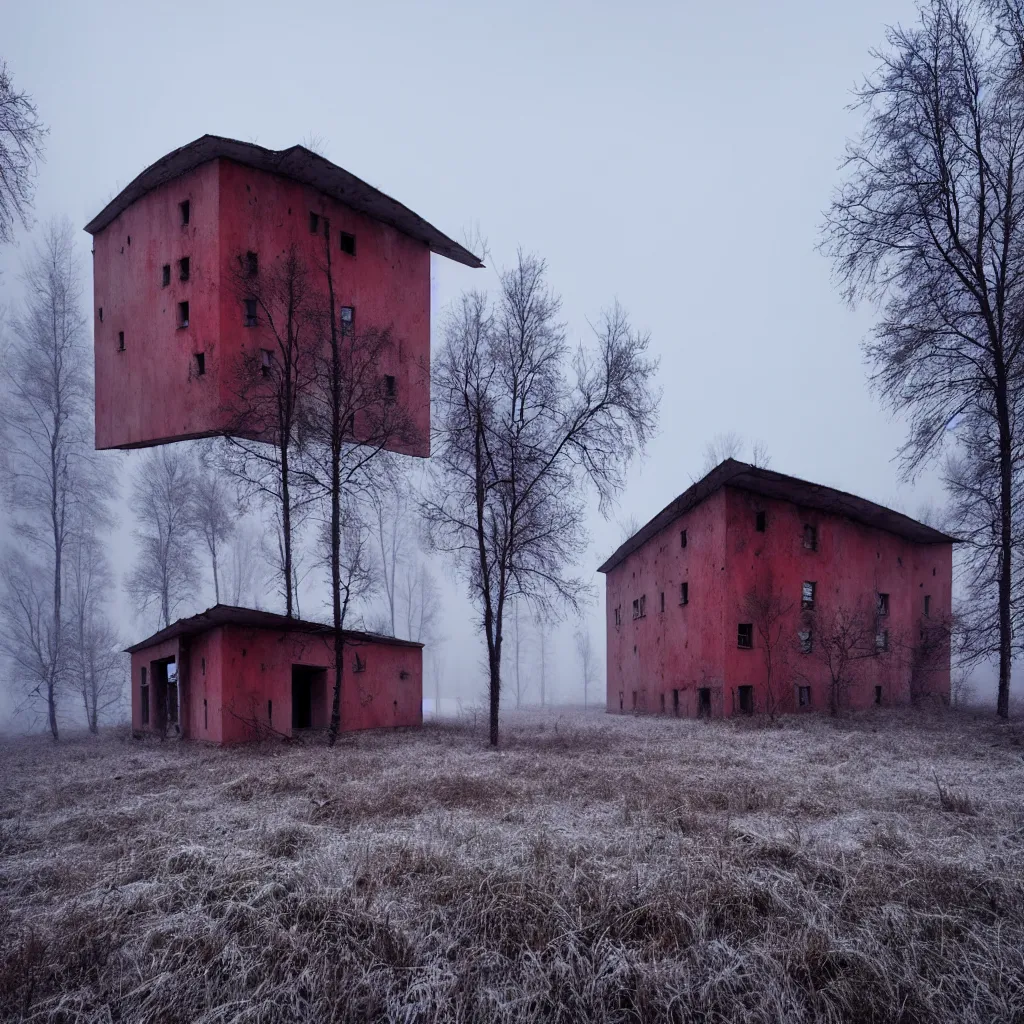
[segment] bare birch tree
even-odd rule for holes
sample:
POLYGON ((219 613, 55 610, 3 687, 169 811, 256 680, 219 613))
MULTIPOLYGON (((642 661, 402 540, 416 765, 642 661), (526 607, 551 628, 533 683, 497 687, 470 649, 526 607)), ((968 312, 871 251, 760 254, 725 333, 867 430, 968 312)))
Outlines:
POLYGON ((24 271, 25 302, 23 312, 12 321, 14 340, 5 362, 4 381, 7 393, 3 413, 6 435, 6 457, 9 469, 5 493, 18 546, 3 561, 3 583, 7 592, 5 621, 0 627, 5 652, 16 664, 30 702, 43 704, 53 739, 58 739, 58 698, 66 681, 67 653, 64 570, 67 547, 76 515, 102 515, 111 475, 96 471, 93 447, 91 376, 79 272, 69 222, 51 222, 24 271))
POLYGON ((584 623, 575 635, 575 643, 577 655, 579 659, 582 679, 584 698, 584 708, 588 707, 588 696, 589 686, 594 680, 596 661, 595 653, 590 632, 584 623))
POLYGON ((236 511, 233 496, 223 475, 216 467, 204 460, 197 468, 194 483, 192 487, 188 512, 191 530, 204 541, 210 557, 216 604, 220 602, 219 558, 234 529, 236 511))
POLYGON ((621 308, 615 307, 598 323, 594 347, 571 350, 559 318, 560 301, 545 284, 545 263, 521 253, 516 267, 502 274, 500 295, 492 308, 484 294, 468 294, 449 315, 434 378, 437 432, 430 492, 422 507, 435 547, 453 558, 478 609, 488 657, 490 743, 498 745, 502 655, 507 602, 519 594, 555 616, 577 609, 586 584, 566 571, 585 550, 586 488, 593 486, 604 514, 622 485, 626 466, 644 446, 656 420, 657 399, 651 387, 657 364, 647 358, 648 337, 633 330, 621 308))
POLYGON ((138 548, 135 565, 126 579, 126 589, 141 611, 156 605, 161 629, 169 626, 180 603, 193 601, 201 579, 195 550, 191 511, 195 482, 195 464, 190 454, 179 445, 164 445, 148 450, 138 462, 131 496, 131 507, 137 524, 135 532, 138 548))
POLYGON ((846 151, 846 179, 834 197, 827 218, 823 245, 849 300, 879 303, 884 312, 867 349, 875 385, 886 403, 909 418, 909 435, 901 450, 905 475, 912 476, 951 441, 963 443, 965 457, 992 465, 983 474, 969 464, 956 478, 977 482, 979 502, 996 513, 992 528, 976 535, 967 554, 975 566, 976 581, 995 594, 999 672, 997 714, 1008 715, 1013 639, 1014 508, 1021 474, 1018 397, 1024 378, 1024 236, 1024 201, 1016 179, 1024 156, 1024 63, 1019 3, 931 0, 920 5, 917 25, 888 29, 886 50, 873 54, 880 65, 857 92, 866 127, 846 151))
POLYGON ((15 222, 27 228, 29 224, 29 213, 34 199, 34 179, 37 166, 42 157, 43 143, 47 130, 40 120, 33 100, 27 93, 16 89, 6 63, 0 60, 0 243, 12 242, 15 222))

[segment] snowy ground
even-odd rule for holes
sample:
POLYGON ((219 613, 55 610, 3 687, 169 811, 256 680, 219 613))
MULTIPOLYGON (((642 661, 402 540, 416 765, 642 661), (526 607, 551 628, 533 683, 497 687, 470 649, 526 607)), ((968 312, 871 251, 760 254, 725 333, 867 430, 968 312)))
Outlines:
POLYGON ((711 723, 548 711, 506 715, 502 751, 488 751, 482 717, 435 723, 416 731, 346 736, 337 747, 282 745, 224 751, 187 743, 131 740, 126 733, 50 743, 42 739, 0 741, 0 1019, 83 1021, 594 1021, 689 1020, 1006 1021, 1024 1019, 1024 727, 961 714, 884 712, 835 722, 818 716, 766 723, 711 723))

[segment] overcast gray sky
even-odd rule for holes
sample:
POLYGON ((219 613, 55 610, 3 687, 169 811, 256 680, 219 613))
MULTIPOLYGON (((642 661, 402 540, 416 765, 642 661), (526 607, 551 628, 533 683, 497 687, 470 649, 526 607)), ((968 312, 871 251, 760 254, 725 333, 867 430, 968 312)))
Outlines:
MULTIPOLYGON (((872 310, 847 310, 830 279, 830 264, 814 249, 846 139, 860 121, 846 109, 854 82, 872 67, 869 48, 883 44, 885 23, 914 17, 910 2, 644 2, 389 2, 120 3, 96 0, 15 5, 4 12, 2 53, 18 86, 32 93, 51 132, 38 184, 37 217, 65 214, 81 226, 147 164, 207 131, 282 148, 318 135, 326 156, 394 196, 456 238, 478 224, 498 265, 510 262, 518 245, 545 256, 574 335, 616 297, 652 336, 664 394, 659 435, 634 473, 616 518, 646 520, 699 476, 704 443, 728 429, 766 443, 775 469, 850 490, 909 512, 941 496, 933 478, 901 485, 893 456, 903 433, 869 393, 859 346, 872 325, 872 310)), ((493 285, 493 270, 471 271, 434 257, 434 318, 463 288, 493 285)), ((621 529, 594 516, 593 567, 618 544, 621 529)), ((19 250, 0 252, 0 302, 14 300, 19 250)), ((447 632, 457 642, 468 610, 452 601, 447 632)), ((469 674, 474 656, 455 652, 448 662, 469 674)), ((590 618, 603 647, 598 604, 590 618)))

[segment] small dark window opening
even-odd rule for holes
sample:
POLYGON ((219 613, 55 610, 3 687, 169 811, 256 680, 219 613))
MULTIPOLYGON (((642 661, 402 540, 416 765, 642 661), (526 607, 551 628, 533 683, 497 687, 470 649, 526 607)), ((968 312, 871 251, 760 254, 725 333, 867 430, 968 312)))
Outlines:
POLYGON ((664 592, 660 592, 660 611, 663 613, 665 609, 665 597, 664 592))
POLYGON ((742 714, 753 714, 754 709, 753 690, 753 685, 742 685, 738 687, 739 709, 742 714))
POLYGON ((357 652, 355 655, 353 665, 353 672, 358 673, 365 671, 366 666, 366 662, 357 652))
POLYGON ((687 548, 687 532, 685 529, 681 531, 680 536, 681 548, 687 548))
POLYGON ((165 264, 162 269, 162 286, 169 286, 171 279, 171 268, 170 264, 165 264))
POLYGON ((682 582, 681 585, 681 589, 680 602, 682 606, 688 604, 688 582, 682 582))
POLYGON ((933 577, 936 576, 936 568, 933 567, 933 572, 932 570, 933 577))
POLYGON ((663 691, 660 695, 660 713, 664 715, 666 708, 665 695, 663 691))
POLYGON ((246 276, 250 278, 254 278, 258 276, 258 254, 252 251, 246 252, 245 265, 246 276))
POLYGON ((806 707, 810 706, 811 700, 811 692, 809 686, 798 686, 798 705, 801 707, 806 707))
POLYGON ((635 689, 632 693, 632 707, 635 712, 638 705, 637 696, 637 692, 635 689))
POLYGON ((181 222, 182 226, 188 225, 190 221, 190 201, 184 201, 179 204, 179 208, 181 216, 181 222))
POLYGON ((711 711, 711 691, 709 687, 698 688, 698 716, 703 717, 710 717, 711 711))
POLYGON ((204 710, 204 729, 208 729, 208 703, 206 698, 203 702, 204 710))
POLYGON ((930 615, 930 605, 931 599, 930 595, 924 595, 924 614, 926 617, 930 615))
POLYGON ((812 525, 805 523, 803 533, 803 547, 808 550, 817 551, 817 529, 812 525))
POLYGON ((614 621, 616 626, 621 626, 621 606, 617 606, 614 610, 614 621))
POLYGON ((802 594, 801 605, 802 609, 807 610, 813 609, 815 604, 816 583, 812 581, 804 581, 802 585, 802 594))
POLYGON ((390 399, 396 398, 396 378, 392 375, 386 375, 384 379, 385 387, 385 396, 390 399))
POLYGON ((340 247, 342 252, 351 256, 355 256, 356 252, 356 240, 354 235, 346 232, 340 232, 340 247))
POLYGON ((353 330, 354 324, 354 307, 350 306, 342 306, 340 309, 340 317, 342 334, 349 333, 353 330))
POLYGON ((882 701, 882 685, 876 685, 875 688, 875 701, 874 701, 876 705, 881 705, 882 701))
POLYGON ((127 244, 130 248, 131 242, 131 238, 129 234, 127 237, 127 244))
POLYGON ((633 619, 639 618, 639 599, 634 599, 633 604, 633 619))
POLYGON ((889 593, 879 593, 877 596, 877 612, 878 616, 889 616, 889 593))
POLYGON ((320 219, 318 214, 310 211, 309 218, 309 227, 310 233, 316 234, 319 230, 319 223, 320 219))
POLYGON ((99 307, 98 312, 99 321, 102 323, 103 321, 103 307, 99 307))
POLYGON ((756 532, 766 532, 766 514, 763 510, 756 512, 756 532))
POLYGON ((272 724, 272 700, 268 700, 267 704, 268 716, 268 723, 272 724))
POLYGON ((123 331, 118 332, 118 351, 125 351, 125 336, 123 331))
POLYGON ((258 308, 256 299, 244 299, 244 325, 247 327, 254 327, 258 325, 258 308))
POLYGON ((205 375, 205 353, 196 353, 194 356, 196 368, 196 375, 199 376, 205 375))
POLYGON ((753 625, 749 623, 742 623, 738 625, 737 644, 739 648, 746 649, 751 649, 753 645, 753 625))
POLYGON ((639 616, 642 618, 646 616, 646 595, 641 595, 639 602, 639 616))
POLYGON ((185 257, 178 260, 179 276, 179 280, 185 282, 189 280, 190 276, 190 257, 185 257))
POLYGON ((624 692, 620 690, 619 695, 620 712, 624 711, 624 692))
POLYGON ((270 377, 273 364, 273 351, 266 349, 261 349, 261 373, 263 377, 270 377))
POLYGON ((678 717, 679 711, 679 692, 678 688, 672 690, 673 698, 672 702, 673 708, 673 714, 678 717))
POLYGON ((178 322, 179 328, 187 328, 189 325, 189 303, 186 301, 178 303, 178 322))

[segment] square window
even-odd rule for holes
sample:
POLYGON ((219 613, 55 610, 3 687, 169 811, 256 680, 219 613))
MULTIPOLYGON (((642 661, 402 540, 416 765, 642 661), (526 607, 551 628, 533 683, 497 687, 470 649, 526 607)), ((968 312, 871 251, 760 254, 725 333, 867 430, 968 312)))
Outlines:
POLYGON ((810 524, 805 524, 803 531, 803 547, 808 550, 817 551, 817 528, 810 524))
POLYGON ((878 616, 889 616, 889 593, 877 593, 877 612, 878 616))
POLYGON ((763 511, 756 511, 756 532, 766 532, 766 513, 763 511))
POLYGON ((190 277, 190 257, 184 257, 178 261, 179 273, 179 279, 183 282, 188 281, 190 277))
POLYGON ((803 630, 798 633, 800 652, 804 654, 811 654, 813 647, 813 635, 811 629, 803 630))
POLYGON ((258 308, 256 299, 246 299, 244 302, 244 325, 247 327, 256 327, 258 324, 258 308))
POLYGON ((680 536, 681 548, 687 548, 687 532, 685 529, 681 531, 680 536))
POLYGON ((179 328, 187 328, 189 325, 189 305, 188 301, 178 302, 178 324, 179 328))
POLYGON ((123 330, 118 333, 118 351, 125 351, 125 336, 123 330))
POLYGON ((179 208, 182 226, 187 226, 190 222, 190 201, 184 201, 179 204, 179 208))
POLYGON ((205 353, 196 353, 194 357, 196 372, 197 377, 205 374, 205 353))
POLYGON ((816 589, 816 583, 812 581, 804 581, 802 585, 802 596, 801 603, 802 609, 808 610, 814 608, 816 589))
POLYGON ((685 605, 688 604, 688 582, 681 582, 680 601, 681 605, 685 605))
POLYGON ((811 700, 811 692, 809 686, 798 686, 798 705, 801 707, 806 707, 810 706, 811 700))
POLYGON ((171 268, 170 264, 165 264, 162 269, 162 286, 164 287, 169 286, 171 279, 171 268))
POLYGON ((342 252, 351 256, 355 256, 356 252, 356 240, 354 235, 346 232, 340 232, 340 247, 342 252))
POLYGON ((744 649, 752 649, 753 645, 753 625, 748 623, 741 623, 738 626, 737 647, 744 649))

